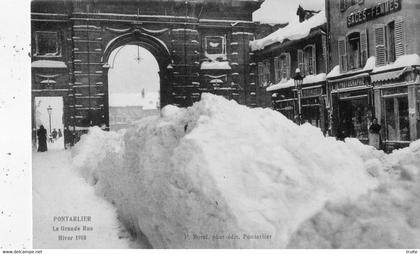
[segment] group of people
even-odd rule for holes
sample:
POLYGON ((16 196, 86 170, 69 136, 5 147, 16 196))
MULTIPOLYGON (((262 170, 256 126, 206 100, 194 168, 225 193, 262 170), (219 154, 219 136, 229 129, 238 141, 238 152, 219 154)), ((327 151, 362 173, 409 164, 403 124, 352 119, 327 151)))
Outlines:
POLYGON ((53 129, 53 130, 49 136, 49 139, 50 143, 54 143, 54 141, 62 137, 63 135, 60 128, 58 131, 58 133, 56 129, 53 129))
MULTIPOLYGON (((36 131, 36 135, 38 139, 38 147, 37 151, 40 152, 45 152, 48 150, 47 143, 47 131, 43 125, 40 125, 40 128, 36 131)), ((74 136, 72 132, 70 131, 68 127, 67 126, 65 130, 64 128, 64 148, 66 149, 74 145, 74 136)), ((49 136, 49 142, 52 143, 63 136, 63 134, 59 128, 58 132, 55 128, 49 136)))

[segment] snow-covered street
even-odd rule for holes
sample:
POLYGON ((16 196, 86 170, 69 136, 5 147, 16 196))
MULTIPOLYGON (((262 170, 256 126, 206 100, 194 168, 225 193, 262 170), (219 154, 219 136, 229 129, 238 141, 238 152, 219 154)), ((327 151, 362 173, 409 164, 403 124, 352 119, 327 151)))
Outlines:
POLYGON ((71 151, 63 149, 62 142, 56 142, 53 144, 49 144, 49 151, 43 153, 33 152, 33 248, 130 248, 130 242, 117 219, 115 209, 106 201, 95 195, 93 188, 87 184, 83 178, 78 175, 78 173, 71 168, 69 160, 71 156, 71 151), (91 220, 81 221, 70 221, 66 216, 72 217, 77 215, 79 219, 90 216, 91 220), (75 231, 68 231, 70 227, 75 231))
POLYGON ((298 126, 281 114, 268 109, 251 109, 218 96, 203 93, 201 101, 186 109, 169 106, 162 109, 161 116, 145 118, 124 132, 106 132, 97 127, 91 129, 74 148, 73 166, 95 189, 98 196, 103 197, 118 208, 119 217, 130 230, 154 248, 396 248, 420 246, 420 227, 418 198, 420 194, 420 141, 412 143, 410 147, 388 154, 361 143, 356 139, 347 139, 343 142, 331 137, 325 137, 319 129, 307 124, 298 126))

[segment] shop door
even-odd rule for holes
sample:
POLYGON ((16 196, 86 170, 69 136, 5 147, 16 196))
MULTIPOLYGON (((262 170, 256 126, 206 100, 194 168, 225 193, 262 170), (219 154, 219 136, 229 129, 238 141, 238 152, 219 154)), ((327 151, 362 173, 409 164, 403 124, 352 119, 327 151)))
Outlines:
POLYGON ((385 103, 385 119, 386 141, 409 141, 410 139, 409 119, 408 104, 408 99, 406 95, 401 97, 389 97, 384 99, 385 103))
POLYGON ((368 126, 372 117, 372 113, 369 107, 368 96, 354 96, 356 97, 345 98, 341 98, 339 104, 339 115, 340 121, 339 130, 342 138, 349 137, 353 137, 357 138, 362 141, 368 141, 368 126))

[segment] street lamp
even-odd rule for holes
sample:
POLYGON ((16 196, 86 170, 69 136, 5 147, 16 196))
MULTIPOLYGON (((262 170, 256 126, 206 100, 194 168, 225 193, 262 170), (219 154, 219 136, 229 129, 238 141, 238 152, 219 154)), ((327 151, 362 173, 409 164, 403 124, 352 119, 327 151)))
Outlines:
POLYGON ((298 123, 300 126, 302 119, 302 114, 301 97, 302 87, 304 76, 301 75, 301 72, 299 68, 297 68, 295 72, 294 81, 295 87, 297 92, 298 102, 298 123))
POLYGON ((49 132, 51 135, 51 120, 52 108, 50 104, 47 109, 47 110, 49 117, 49 132))

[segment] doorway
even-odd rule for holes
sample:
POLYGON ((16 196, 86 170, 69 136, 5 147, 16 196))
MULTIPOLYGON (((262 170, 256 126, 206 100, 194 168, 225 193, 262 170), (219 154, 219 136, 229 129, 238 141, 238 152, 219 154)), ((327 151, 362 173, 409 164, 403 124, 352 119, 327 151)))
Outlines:
POLYGON ((109 118, 110 130, 115 131, 127 128, 136 121, 148 116, 159 115, 160 103, 160 88, 159 65, 156 59, 152 53, 146 49, 138 45, 126 45, 116 48, 110 55, 108 63, 110 67, 108 74, 109 108, 109 118))
POLYGON ((34 97, 35 121, 35 130, 33 130, 33 142, 37 143, 36 132, 42 124, 47 132, 47 144, 48 150, 53 150, 64 149, 64 138, 63 109, 64 111, 63 97, 59 96, 55 97, 34 97))

